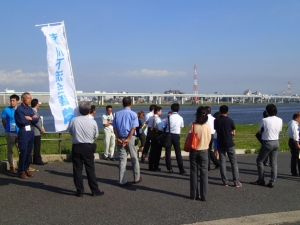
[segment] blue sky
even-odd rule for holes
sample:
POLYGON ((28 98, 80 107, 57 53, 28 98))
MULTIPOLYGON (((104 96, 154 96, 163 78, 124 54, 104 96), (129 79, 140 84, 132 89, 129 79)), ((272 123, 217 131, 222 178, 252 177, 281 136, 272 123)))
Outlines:
POLYGON ((235 1, 167 0, 71 1, 12 0, 0 2, 0 92, 7 88, 19 91, 49 91, 48 85, 45 36, 36 24, 65 21, 75 80, 77 90, 88 92, 101 91, 156 92, 160 93, 169 89, 179 89, 187 93, 193 93, 193 65, 197 65, 198 93, 214 93, 241 94, 246 89, 272 94, 287 91, 287 82, 291 82, 292 94, 300 93, 300 84, 299 80, 300 62, 300 0, 251 0, 235 1))

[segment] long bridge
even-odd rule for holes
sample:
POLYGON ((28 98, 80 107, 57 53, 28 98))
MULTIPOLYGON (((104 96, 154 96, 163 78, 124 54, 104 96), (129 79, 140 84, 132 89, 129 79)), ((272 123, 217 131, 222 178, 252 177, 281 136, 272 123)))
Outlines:
MULTIPOLYGON (((109 93, 97 91, 93 92, 87 92, 77 91, 77 97, 91 97, 96 98, 99 105, 104 105, 104 99, 107 98, 124 97, 129 95, 132 99, 134 104, 137 97, 145 97, 149 99, 157 104, 161 104, 164 97, 173 98, 182 104, 186 103, 186 99, 195 97, 199 100, 194 103, 198 104, 202 104, 205 99, 210 99, 211 101, 219 104, 220 99, 226 98, 226 102, 230 103, 234 103, 238 100, 241 103, 245 103, 246 100, 253 103, 258 102, 262 103, 265 102, 269 103, 270 102, 276 103, 281 102, 289 102, 291 101, 296 102, 300 102, 300 96, 290 96, 268 95, 246 95, 224 94, 175 94, 147 93, 143 93, 113 92, 109 93)), ((17 92, 8 91, 4 92, 0 92, 0 104, 7 104, 9 100, 9 95, 16 94, 20 96, 24 93, 22 92, 17 92)), ((38 98, 42 102, 49 102, 50 92, 30 92, 33 98, 38 98)))

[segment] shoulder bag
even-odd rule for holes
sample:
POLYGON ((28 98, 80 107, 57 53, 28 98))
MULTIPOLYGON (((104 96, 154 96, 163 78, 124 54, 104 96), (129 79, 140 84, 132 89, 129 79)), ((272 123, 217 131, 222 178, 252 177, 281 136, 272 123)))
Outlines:
POLYGON ((147 134, 147 138, 151 140, 153 140, 157 139, 158 134, 158 130, 154 127, 155 117, 154 115, 153 118, 153 122, 151 127, 149 128, 148 129, 147 134))
POLYGON ((159 144, 160 145, 165 148, 168 148, 172 146, 171 136, 170 129, 170 116, 168 116, 168 126, 169 130, 168 128, 169 133, 168 133, 165 131, 159 135, 157 139, 159 144))
POLYGON ((197 149, 199 143, 199 139, 197 133, 194 132, 194 123, 192 123, 190 131, 185 141, 184 147, 184 151, 189 152, 197 149))

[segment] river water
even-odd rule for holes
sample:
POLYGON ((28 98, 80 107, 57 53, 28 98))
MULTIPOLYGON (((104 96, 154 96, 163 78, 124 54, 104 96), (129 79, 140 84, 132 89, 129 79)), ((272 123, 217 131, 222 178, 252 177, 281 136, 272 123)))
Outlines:
MULTIPOLYGON (((229 105, 229 117, 233 119, 236 124, 258 124, 262 118, 262 114, 265 109, 265 105, 229 105)), ((283 119, 283 122, 286 123, 292 119, 292 115, 300 110, 300 104, 279 104, 275 106, 277 106, 278 112, 277 116, 283 119)), ((181 105, 180 109, 179 114, 183 117, 185 125, 190 124, 195 118, 195 113, 198 106, 192 105, 181 105)), ((55 132, 54 119, 51 113, 50 109, 40 109, 39 113, 44 119, 44 126, 47 132, 55 132)), ((100 129, 102 129, 102 116, 105 112, 105 108, 97 108, 95 119, 100 129)), ((136 112, 143 110, 147 114, 149 111, 149 107, 143 106, 133 106, 132 110, 136 112)), ((163 106, 162 109, 163 113, 161 117, 164 118, 167 116, 168 111, 170 111, 170 106, 163 106)), ((219 106, 211 106, 212 110, 212 114, 219 110, 219 106)), ((113 105, 113 111, 115 112, 122 109, 119 105, 117 106, 113 105)), ((3 126, 0 126, 0 132, 4 132, 3 126)))

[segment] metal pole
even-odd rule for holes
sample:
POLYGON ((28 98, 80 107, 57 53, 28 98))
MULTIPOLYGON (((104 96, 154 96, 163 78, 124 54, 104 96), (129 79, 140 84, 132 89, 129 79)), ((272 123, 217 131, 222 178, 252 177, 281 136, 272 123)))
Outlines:
POLYGON ((55 22, 55 23, 41 24, 35 25, 36 27, 41 26, 47 26, 57 24, 62 24, 62 22, 55 22))
POLYGON ((59 154, 61 154, 61 133, 58 133, 59 135, 58 147, 59 149, 59 154))

